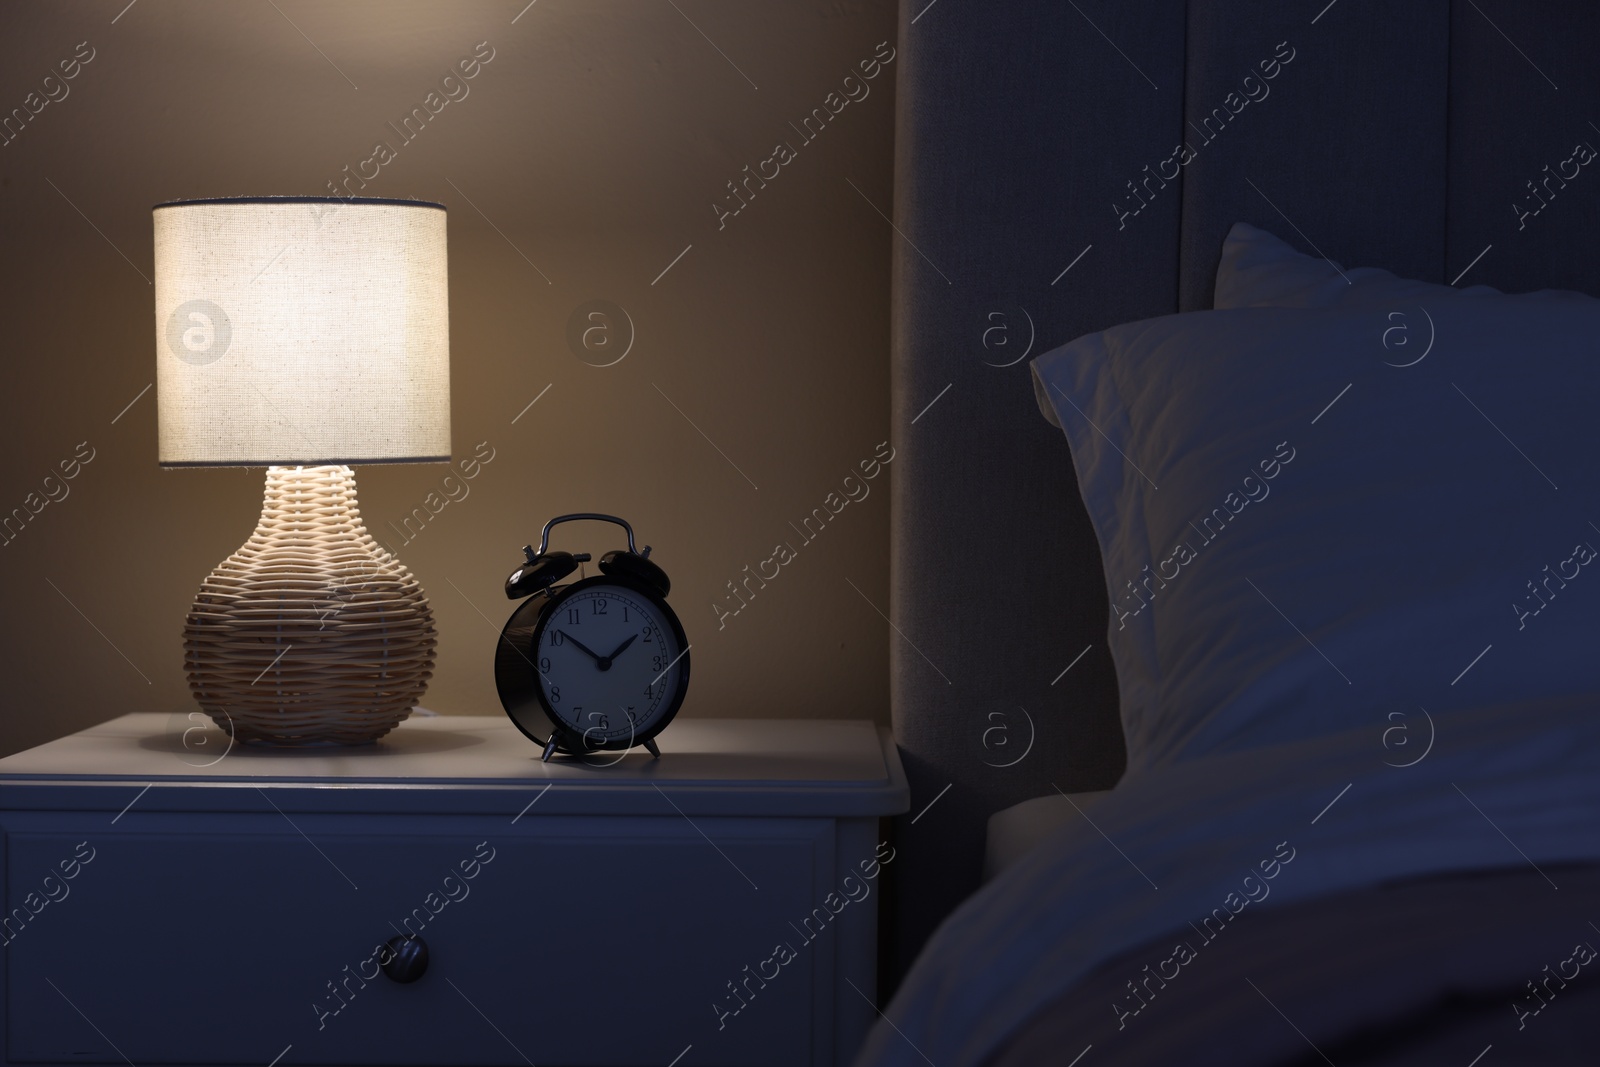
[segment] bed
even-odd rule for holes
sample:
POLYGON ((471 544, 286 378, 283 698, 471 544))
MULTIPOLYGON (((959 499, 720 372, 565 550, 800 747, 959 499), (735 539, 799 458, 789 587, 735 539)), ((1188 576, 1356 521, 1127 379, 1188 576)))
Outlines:
POLYGON ((903 9, 897 167, 894 384, 901 466, 894 489, 894 720, 914 795, 901 826, 894 972, 903 976, 860 1062, 957 1064, 1055 1062, 1397 1063, 1430 1061, 1581 1062, 1594 1037, 1595 889, 1600 615, 1582 580, 1600 536, 1600 475, 1581 431, 1597 381, 1600 210, 1584 183, 1600 134, 1582 112, 1600 83, 1584 52, 1600 44, 1600 12, 1443 2, 1393 6, 1188 3, 903 9))

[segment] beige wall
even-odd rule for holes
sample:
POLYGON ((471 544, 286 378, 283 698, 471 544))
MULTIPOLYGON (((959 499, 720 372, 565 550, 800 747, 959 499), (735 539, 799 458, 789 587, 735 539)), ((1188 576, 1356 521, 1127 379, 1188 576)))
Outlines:
MULTIPOLYGON (((254 527, 263 482, 260 470, 159 471, 152 393, 115 418, 155 378, 150 205, 169 198, 318 193, 386 141, 397 151, 363 193, 436 199, 449 205, 454 451, 459 458, 487 440, 495 459, 407 545, 389 528, 438 485, 446 469, 424 465, 358 469, 363 511, 374 534, 393 543, 430 593, 440 635, 439 663, 425 704, 448 714, 500 714, 489 666, 496 631, 511 609, 500 583, 545 518, 571 510, 611 511, 629 518, 674 580, 672 599, 694 643, 694 678, 685 716, 871 716, 887 722, 887 625, 860 593, 887 611, 888 474, 806 546, 791 529, 888 436, 888 225, 866 201, 891 211, 893 61, 808 144, 791 129, 895 32, 891 0, 656 0, 421 3, 206 2, 103 0, 0 7, 0 110, 54 96, 0 152, 0 514, 22 505, 85 440, 95 456, 0 552, 4 631, 0 752, 14 751, 128 711, 188 712, 193 706, 182 674, 182 618, 200 580, 254 527), (569 314, 596 297, 625 307, 637 330, 628 358, 604 370, 580 362, 564 341, 569 314), (779 540, 794 543, 799 556, 722 630, 712 606, 744 566, 768 558, 779 540), (494 55, 409 144, 389 129, 483 41, 494 55), (780 140, 796 154, 738 216, 717 219, 725 183, 769 157, 780 140), (70 82, 42 82, 63 61, 93 49, 70 82)), ((570 528, 565 547, 602 551, 620 544, 608 527, 570 528)))

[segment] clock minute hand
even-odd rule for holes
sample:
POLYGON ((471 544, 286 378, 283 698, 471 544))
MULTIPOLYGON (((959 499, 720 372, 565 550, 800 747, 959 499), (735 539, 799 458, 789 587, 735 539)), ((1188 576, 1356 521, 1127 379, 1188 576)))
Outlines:
POLYGON ((604 658, 609 662, 613 660, 618 656, 637 639, 638 635, 634 634, 629 637, 608 656, 604 658))
POLYGON ((557 632, 561 633, 565 641, 569 641, 590 657, 598 662, 605 658, 600 656, 564 631, 558 630, 557 632))

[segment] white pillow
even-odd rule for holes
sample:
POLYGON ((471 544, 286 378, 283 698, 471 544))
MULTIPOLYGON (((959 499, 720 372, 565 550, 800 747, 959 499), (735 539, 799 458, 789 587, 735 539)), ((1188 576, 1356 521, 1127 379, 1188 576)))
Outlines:
MULTIPOLYGON (((1390 726, 1408 726, 1420 752, 1425 708, 1442 733, 1452 712, 1476 705, 1600 690, 1600 573, 1588 573, 1600 529, 1600 483, 1591 431, 1600 384, 1600 301, 1570 294, 1557 301, 1540 296, 1434 300, 1393 317, 1392 305, 1311 309, 1258 308, 1173 315, 1114 327, 1046 353, 1032 362, 1040 404, 1066 431, 1080 488, 1099 538, 1113 606, 1109 639, 1118 674, 1130 772, 1179 760, 1357 728, 1372 729, 1375 757, 1406 760, 1379 747, 1390 726)), ((1294 290, 1305 294, 1320 285, 1303 269, 1294 290)))

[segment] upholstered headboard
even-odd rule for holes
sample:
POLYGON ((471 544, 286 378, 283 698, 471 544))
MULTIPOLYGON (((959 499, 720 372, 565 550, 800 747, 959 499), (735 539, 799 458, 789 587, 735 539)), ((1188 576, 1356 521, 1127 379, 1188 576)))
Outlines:
POLYGON ((913 788, 912 811, 899 823, 894 972, 902 972, 938 921, 979 883, 984 822, 994 810, 1038 795, 1110 787, 1124 762, 1114 677, 1105 642, 1109 606, 1096 545, 1073 481, 1065 439, 1038 415, 1025 358, 1114 323, 1209 306, 1221 241, 1234 221, 1251 221, 1309 252, 1436 282, 1487 283, 1513 292, 1554 286, 1600 294, 1600 174, 1570 162, 1580 141, 1600 148, 1600 8, 1585 2, 1302 0, 1014 0, 902 0, 896 174, 893 347, 894 504, 892 678, 894 726, 913 788))

